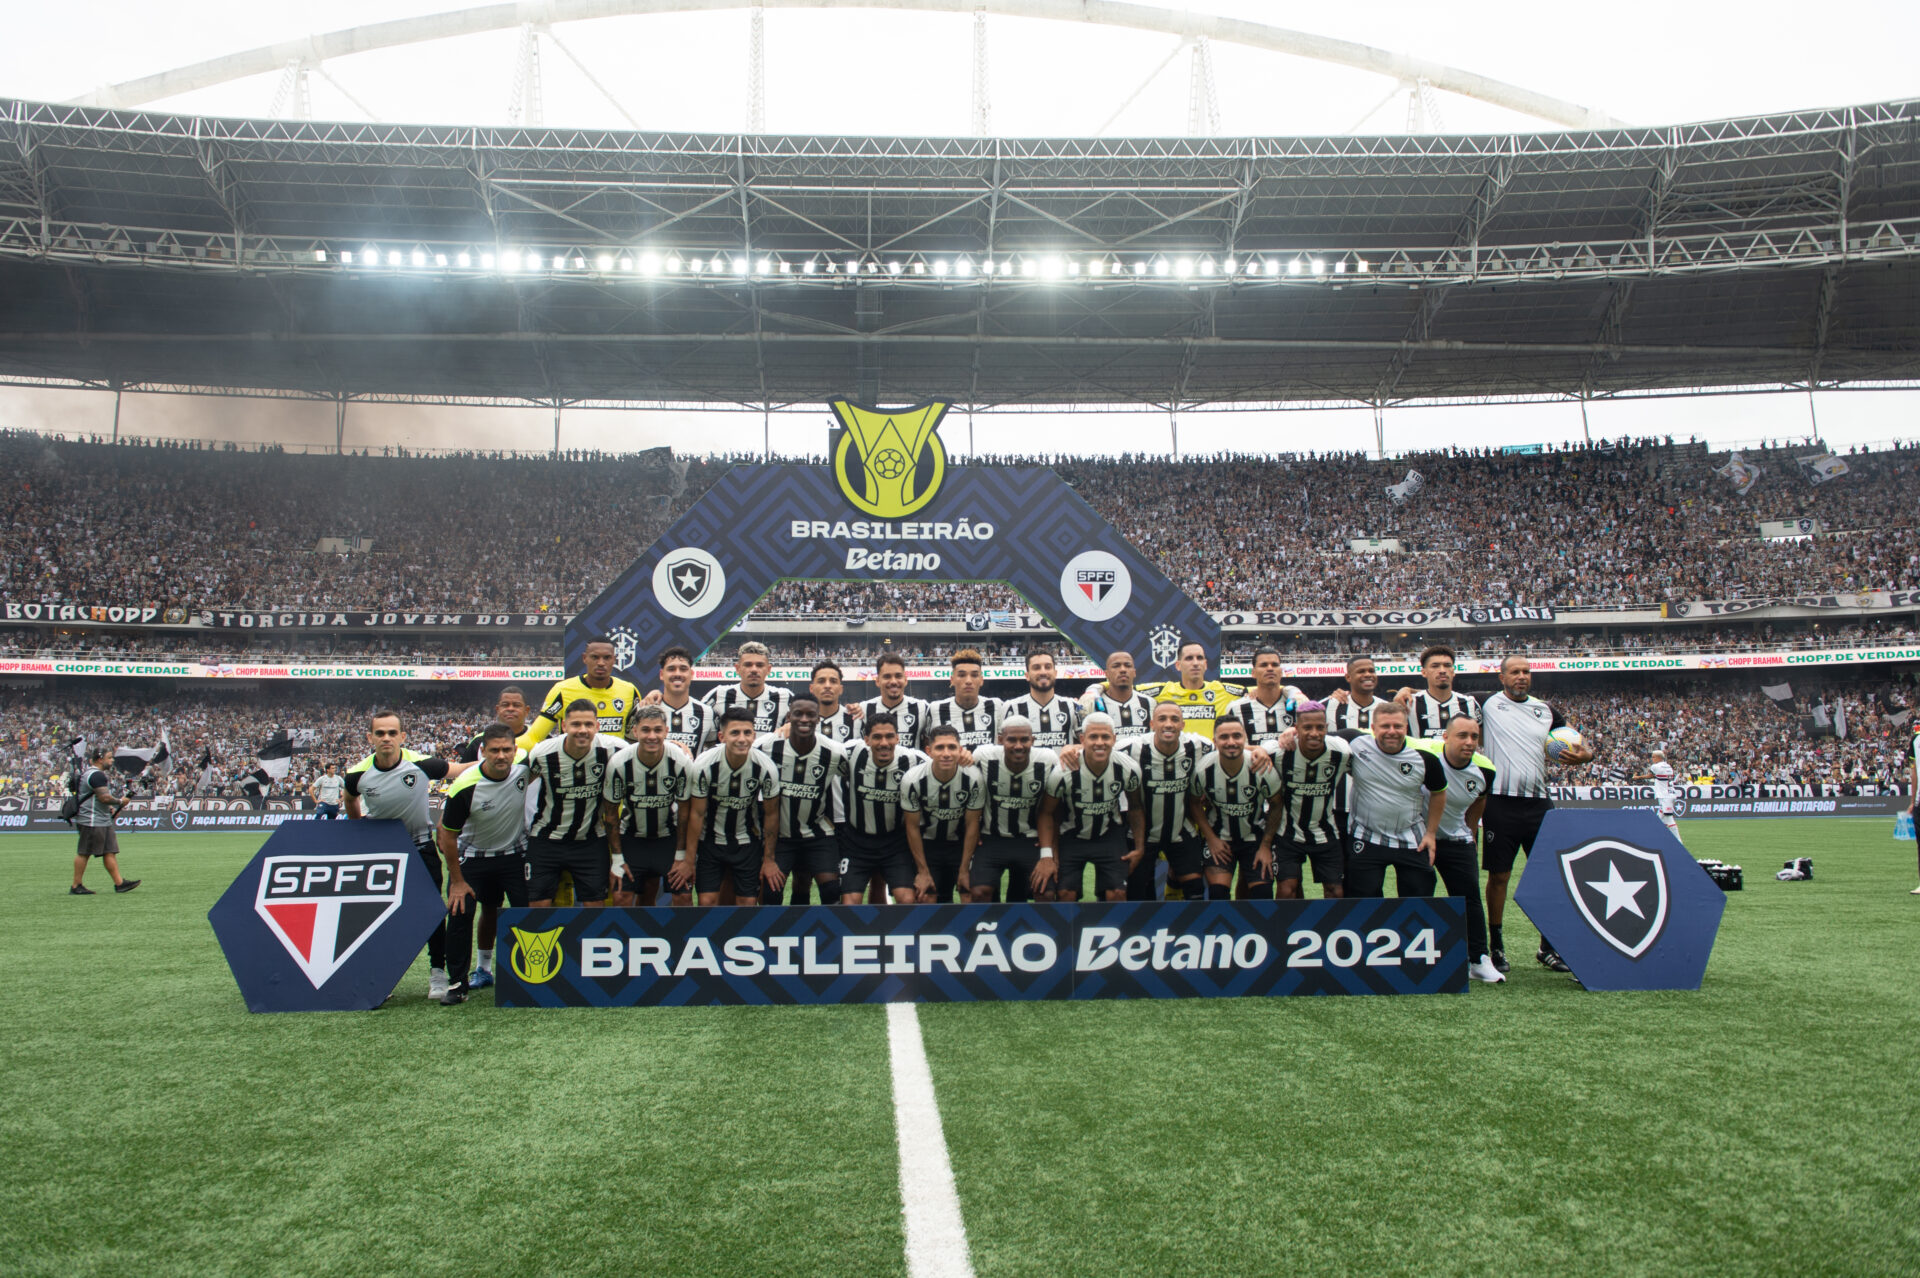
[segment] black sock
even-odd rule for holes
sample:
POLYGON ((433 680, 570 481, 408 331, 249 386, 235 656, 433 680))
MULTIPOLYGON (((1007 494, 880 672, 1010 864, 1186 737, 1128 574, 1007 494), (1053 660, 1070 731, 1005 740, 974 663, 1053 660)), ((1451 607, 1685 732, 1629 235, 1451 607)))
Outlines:
POLYGON ((1495 925, 1490 927, 1490 942, 1492 950, 1504 951, 1504 940, 1501 926, 1495 925))
POLYGON ((1208 881, 1206 889, 1206 900, 1231 900, 1231 884, 1208 881))

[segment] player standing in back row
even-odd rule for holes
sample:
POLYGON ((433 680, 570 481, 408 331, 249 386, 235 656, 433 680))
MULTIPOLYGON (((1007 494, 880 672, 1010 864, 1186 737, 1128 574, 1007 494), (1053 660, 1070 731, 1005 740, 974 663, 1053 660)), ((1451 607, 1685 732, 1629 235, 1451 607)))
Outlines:
POLYGON ((557 682, 549 691, 540 711, 517 741, 518 747, 530 751, 560 726, 568 707, 580 700, 587 700, 596 710, 598 732, 624 740, 630 719, 640 695, 635 685, 614 675, 616 651, 612 638, 599 636, 589 640, 583 651, 583 674, 557 682))
POLYGON ((952 696, 928 704, 923 740, 930 742, 932 728, 943 726, 954 727, 963 750, 973 751, 994 743, 1001 704, 995 699, 980 696, 984 680, 983 660, 980 653, 972 649, 964 649, 954 653, 950 660, 952 696))
POLYGON ((1180 680, 1139 685, 1140 691, 1152 696, 1157 703, 1171 703, 1180 707, 1185 721, 1185 731, 1211 740, 1215 722, 1221 711, 1244 694, 1245 686, 1207 678, 1209 661, 1204 645, 1195 640, 1181 644, 1176 659, 1180 680))
POLYGON ((1410 687, 1403 687, 1396 694, 1395 701, 1409 710, 1409 738, 1423 740, 1442 737, 1454 718, 1463 715, 1479 724, 1481 715, 1480 704, 1468 696, 1452 691, 1457 667, 1454 649, 1444 645, 1432 645, 1420 653, 1420 668, 1426 684, 1425 691, 1417 693, 1410 687))
POLYGON ((928 720, 928 706, 924 700, 907 696, 908 679, 905 660, 894 652, 881 655, 876 663, 875 680, 880 695, 861 701, 855 717, 864 720, 883 714, 894 717, 900 744, 908 749, 917 749, 928 720))
POLYGON ((1057 751, 1072 743, 1078 735, 1081 713, 1079 705, 1057 695, 1055 689, 1055 659, 1049 651, 1034 649, 1027 654, 1025 663, 1028 692, 1002 704, 1002 717, 1017 717, 1028 721, 1032 735, 1033 749, 1057 751))
MULTIPOLYGON (((1551 730, 1566 725, 1561 713, 1531 694, 1531 670, 1528 658, 1513 654, 1502 661, 1499 675, 1503 690, 1484 699, 1481 717, 1485 753, 1497 771, 1483 818, 1483 864, 1487 874, 1486 899, 1492 961, 1502 974, 1511 970, 1504 949, 1502 926, 1509 883, 1515 861, 1523 849, 1530 852, 1545 816, 1553 806, 1548 794, 1546 743, 1551 730)), ((1569 971, 1544 935, 1535 959, 1553 971, 1569 971)), ((1561 761, 1571 767, 1586 763, 1595 756, 1591 746, 1584 744, 1568 748, 1561 761)))
POLYGON ((756 641, 740 644, 736 657, 735 671, 739 681, 736 685, 720 685, 709 691, 703 700, 720 716, 732 708, 746 707, 752 714, 756 734, 763 735, 776 731, 785 721, 792 694, 787 689, 769 686, 767 680, 771 670, 770 654, 766 646, 756 641))

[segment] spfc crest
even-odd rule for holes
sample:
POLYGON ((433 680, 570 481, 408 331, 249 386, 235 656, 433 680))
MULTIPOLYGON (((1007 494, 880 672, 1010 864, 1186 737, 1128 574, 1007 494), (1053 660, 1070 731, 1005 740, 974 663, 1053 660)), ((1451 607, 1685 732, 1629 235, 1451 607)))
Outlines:
POLYGON ((323 985, 401 905, 409 855, 392 853, 325 856, 268 856, 262 864, 255 910, 316 990, 323 985))
POLYGON ((1660 939, 1668 916, 1669 893, 1664 861, 1658 852, 1643 850, 1609 838, 1590 841, 1559 854, 1560 867, 1572 899, 1585 922, 1612 947, 1630 959, 1638 959, 1660 939))

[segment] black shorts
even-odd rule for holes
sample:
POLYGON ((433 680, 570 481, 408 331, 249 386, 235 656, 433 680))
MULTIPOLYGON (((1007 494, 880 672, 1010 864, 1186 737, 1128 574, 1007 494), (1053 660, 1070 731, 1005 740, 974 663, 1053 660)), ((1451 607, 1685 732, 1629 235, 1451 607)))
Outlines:
POLYGON ((1069 837, 1060 839, 1057 890, 1079 893, 1083 885, 1085 867, 1093 865, 1095 873, 1095 891, 1100 894, 1125 889, 1128 869, 1122 858, 1129 849, 1126 837, 1117 830, 1094 840, 1083 840, 1069 837))
POLYGON ((789 875, 798 874, 811 877, 838 874, 841 855, 841 844, 838 836, 806 836, 790 837, 782 836, 777 841, 775 859, 782 872, 789 875))
POLYGON ((648 877, 664 877, 672 870, 679 841, 673 835, 646 839, 622 836, 622 850, 628 869, 628 879, 636 884, 648 877))
POLYGON ((1037 843, 1032 839, 982 836, 969 866, 969 883, 973 886, 992 886, 997 891, 1002 873, 1011 875, 1008 900, 1026 900, 1032 874, 1039 860, 1037 843))
POLYGON ((1530 853, 1545 815, 1553 808, 1552 800, 1545 798, 1518 798, 1494 794, 1488 796, 1482 822, 1484 832, 1482 858, 1484 869, 1491 874, 1510 873, 1520 852, 1524 849, 1530 853))
POLYGON ((530 871, 528 891, 531 900, 551 900, 558 889, 561 873, 571 875, 576 902, 606 901, 610 886, 610 857, 606 840, 603 836, 581 840, 530 839, 526 854, 530 871))
POLYGON ((1135 868, 1134 874, 1152 874, 1154 864, 1160 856, 1164 855, 1168 865, 1168 877, 1175 882, 1199 876, 1209 860, 1203 839, 1197 833, 1168 843, 1157 844, 1149 843, 1144 856, 1135 868))
POLYGON ((1275 883, 1301 880, 1304 865, 1310 862, 1313 868, 1315 881, 1322 884, 1341 884, 1345 880, 1346 858, 1344 844, 1339 842, 1321 844, 1303 843, 1277 838, 1273 844, 1274 863, 1273 876, 1275 883))
POLYGON ((889 834, 870 836, 851 830, 841 832, 839 869, 842 897, 864 898, 871 879, 881 876, 890 890, 914 887, 916 874, 914 862, 903 831, 897 830, 889 834))
POLYGON ((958 840, 946 841, 923 838, 923 850, 927 860, 928 868, 934 879, 936 901, 946 903, 952 901, 964 848, 963 842, 958 840))
POLYGON ((462 878, 472 890, 478 905, 487 908, 499 908, 503 903, 517 908, 527 904, 530 869, 525 853, 513 852, 489 856, 463 855, 461 859, 462 878))
POLYGON ((763 844, 757 841, 751 844, 721 845, 702 843, 695 866, 695 889, 699 894, 718 893, 723 881, 730 877, 739 903, 750 904, 759 900, 761 888, 759 875, 763 861, 763 844))
POLYGON ((1255 861, 1260 845, 1259 841, 1226 840, 1232 859, 1232 867, 1222 867, 1209 856, 1208 863, 1214 869, 1231 869, 1237 866, 1242 884, 1263 884, 1275 881, 1271 868, 1264 876, 1256 871, 1255 861))

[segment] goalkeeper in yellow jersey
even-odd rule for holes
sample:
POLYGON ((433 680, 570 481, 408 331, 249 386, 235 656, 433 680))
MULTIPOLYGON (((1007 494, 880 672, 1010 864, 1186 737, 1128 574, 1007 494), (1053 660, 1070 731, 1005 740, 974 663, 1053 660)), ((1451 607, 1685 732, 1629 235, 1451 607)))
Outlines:
POLYGON ((519 748, 528 750, 548 736, 560 723, 567 705, 578 699, 586 699, 594 704, 598 718, 598 732, 625 740, 640 694, 635 685, 614 675, 616 649, 611 637, 595 637, 584 647, 584 674, 559 681, 549 691, 540 710, 517 741, 519 748))
POLYGON ((1159 703, 1171 703, 1180 706, 1184 720, 1184 732, 1202 736, 1211 741, 1215 721, 1229 705, 1247 692, 1244 685, 1208 679, 1209 660, 1205 647, 1197 641, 1189 641, 1181 645, 1175 663, 1180 675, 1179 681, 1137 684, 1137 689, 1159 703))

